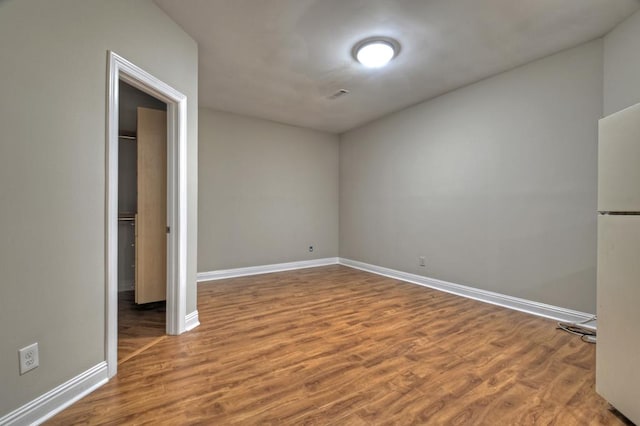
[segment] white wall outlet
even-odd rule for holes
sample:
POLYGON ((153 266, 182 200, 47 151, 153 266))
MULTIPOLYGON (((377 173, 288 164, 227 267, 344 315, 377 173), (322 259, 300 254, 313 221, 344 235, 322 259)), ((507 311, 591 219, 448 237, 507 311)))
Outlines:
POLYGON ((419 259, 419 266, 421 267, 425 267, 426 265, 426 257, 424 256, 420 256, 419 259))
POLYGON ((37 342, 30 345, 19 350, 20 370, 20 376, 35 368, 39 366, 39 359, 38 344, 37 342))

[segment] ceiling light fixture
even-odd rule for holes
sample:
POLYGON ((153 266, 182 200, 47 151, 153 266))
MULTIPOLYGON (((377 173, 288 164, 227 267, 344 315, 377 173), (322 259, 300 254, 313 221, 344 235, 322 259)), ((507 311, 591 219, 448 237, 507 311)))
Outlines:
POLYGON ((379 68, 384 66, 398 54, 400 50, 400 45, 396 40, 385 37, 372 37, 363 40, 357 43, 352 50, 352 54, 355 59, 363 65, 370 68, 379 68))

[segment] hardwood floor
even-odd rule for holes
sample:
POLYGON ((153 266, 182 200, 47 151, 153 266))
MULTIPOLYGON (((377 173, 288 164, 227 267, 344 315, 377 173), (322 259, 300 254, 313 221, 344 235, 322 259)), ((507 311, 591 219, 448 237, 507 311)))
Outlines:
POLYGON ((165 337, 166 306, 166 302, 157 302, 140 305, 135 305, 135 297, 133 291, 118 292, 118 365, 122 364, 165 337))
POLYGON ((555 328, 555 322, 337 265, 199 284, 198 304, 201 326, 181 336, 168 336, 120 366, 116 378, 47 422, 53 425, 90 424, 336 424, 344 425, 385 424, 509 425, 550 424, 564 425, 625 424, 594 391, 594 346, 555 328))

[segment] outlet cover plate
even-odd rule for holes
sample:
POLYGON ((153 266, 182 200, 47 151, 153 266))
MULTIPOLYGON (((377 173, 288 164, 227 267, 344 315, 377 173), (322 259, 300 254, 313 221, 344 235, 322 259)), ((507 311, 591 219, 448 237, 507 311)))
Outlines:
POLYGON ((36 342, 19 350, 20 370, 20 376, 26 373, 29 371, 34 369, 39 366, 39 358, 38 343, 36 342))

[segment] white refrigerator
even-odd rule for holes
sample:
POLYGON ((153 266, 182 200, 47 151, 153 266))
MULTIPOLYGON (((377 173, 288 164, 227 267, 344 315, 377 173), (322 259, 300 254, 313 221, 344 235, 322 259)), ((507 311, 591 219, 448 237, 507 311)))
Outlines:
POLYGON ((597 302, 596 390, 613 406, 633 422, 640 425, 640 103, 604 118, 599 123, 598 162, 598 230, 597 302))

